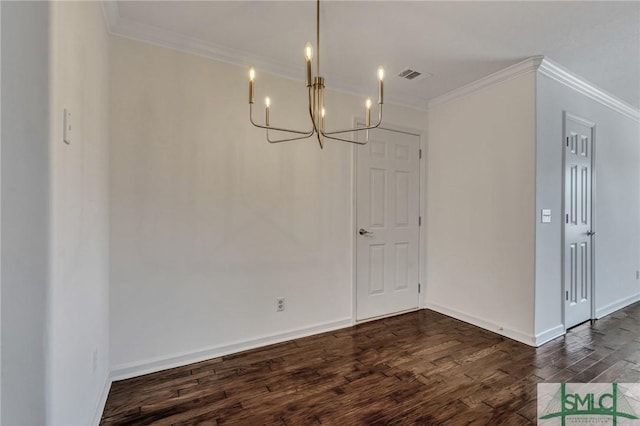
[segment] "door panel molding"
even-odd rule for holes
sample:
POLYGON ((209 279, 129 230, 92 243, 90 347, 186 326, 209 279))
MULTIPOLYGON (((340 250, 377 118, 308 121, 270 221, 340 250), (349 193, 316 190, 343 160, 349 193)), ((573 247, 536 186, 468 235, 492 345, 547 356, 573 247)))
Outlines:
MULTIPOLYGON (((417 227, 417 255, 414 260, 412 254, 406 253, 407 247, 396 244, 391 244, 385 257, 389 264, 387 276, 387 291, 404 291, 408 281, 412 288, 423 281, 424 267, 423 268, 424 242, 422 225, 417 227), (413 282, 416 278, 406 277, 397 270, 398 265, 409 265, 417 270, 417 284, 413 282)), ((417 200, 411 202, 416 205, 415 211, 404 204, 408 194, 404 194, 403 181, 396 182, 397 170, 388 169, 386 179, 388 184, 393 186, 394 194, 385 194, 389 198, 387 206, 389 217, 385 217, 386 227, 392 227, 399 220, 403 226, 406 221, 414 222, 423 215, 424 207, 423 185, 424 169, 421 158, 418 156, 417 171, 410 173, 416 173, 416 192, 417 200)), ((352 183, 353 227, 353 322, 355 323, 420 309, 423 303, 421 295, 424 291, 424 286, 420 285, 422 291, 415 294, 415 306, 374 315, 369 317, 358 310, 358 280, 364 277, 358 276, 358 252, 359 238, 364 238, 357 233, 360 227, 358 212, 358 146, 353 145, 352 150, 352 183)), ((421 150, 423 142, 421 132, 416 130, 391 125, 379 128, 384 131, 396 133, 401 137, 415 136, 417 143, 409 149, 396 144, 376 143, 372 140, 364 148, 370 157, 388 157, 388 161, 403 163, 413 154, 414 148, 421 150)), ((362 120, 354 119, 354 124, 358 125, 362 120)), ((375 233, 381 233, 383 229, 377 231, 371 229, 375 233)), ((415 189, 406 189, 410 191, 415 189)))
POLYGON ((562 224, 561 231, 562 251, 561 255, 562 285, 562 316, 565 329, 569 328, 590 319, 595 319, 595 248, 596 240, 594 236, 596 227, 595 218, 596 124, 592 121, 563 110, 562 167, 562 224))

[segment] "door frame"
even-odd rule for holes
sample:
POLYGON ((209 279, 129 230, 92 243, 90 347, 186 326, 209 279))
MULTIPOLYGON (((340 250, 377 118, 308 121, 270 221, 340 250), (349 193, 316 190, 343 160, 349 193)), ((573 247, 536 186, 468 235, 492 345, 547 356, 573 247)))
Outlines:
MULTIPOLYGON (((425 308, 426 281, 426 194, 422 194, 426 187, 426 168, 422 165, 426 159, 425 130, 398 125, 386 121, 379 129, 417 136, 419 140, 419 148, 422 153, 419 163, 418 201, 419 211, 422 222, 419 228, 418 267, 418 274, 420 287, 417 308, 402 312, 411 312, 425 308)), ((397 313, 357 321, 357 209, 357 149, 359 145, 352 143, 351 152, 351 190, 352 212, 351 228, 352 282, 352 302, 351 321, 352 325, 362 323, 396 315, 397 313)), ((364 126, 364 117, 353 117, 352 122, 353 127, 364 126)))
MULTIPOLYGON (((2 189, 1 177, 2 173, 1 148, 2 144, 0 142, 0 378, 2 371, 2 361, 1 357, 2 349, 1 304, 2 298, 2 258, 1 254, 2 250, 1 238, 2 232, 2 189)), ((1 80, 2 59, 1 46, 1 33, 2 11, 2 3, 0 0, 0 82, 1 80)), ((2 384, 0 379, 0 423, 2 419, 2 384)), ((2 114, 1 101, 0 103, 0 139, 1 141, 2 127, 2 114)), ((1 83, 0 86, 0 99, 2 99, 1 92, 1 83)))
MULTIPOLYGON (((585 126, 591 128, 591 202, 589 207, 591 216, 591 231, 595 231, 596 225, 595 215, 596 207, 596 144, 596 123, 592 121, 564 110, 562 116, 562 138, 561 142, 562 146, 561 211, 561 277, 561 303, 562 321, 565 331, 567 330, 565 293, 566 289, 565 275, 565 251, 566 221, 564 220, 566 213, 566 205, 565 201, 566 191, 566 147, 565 143, 567 136, 567 121, 570 120, 585 126)), ((591 299, 590 304, 590 320, 596 319, 596 295, 595 256, 596 240, 592 235, 590 243, 590 271, 591 275, 590 292, 591 299)))

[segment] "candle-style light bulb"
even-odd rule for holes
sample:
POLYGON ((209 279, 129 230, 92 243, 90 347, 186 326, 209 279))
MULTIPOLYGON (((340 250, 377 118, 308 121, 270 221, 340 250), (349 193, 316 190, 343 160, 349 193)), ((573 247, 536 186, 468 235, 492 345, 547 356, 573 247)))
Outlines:
POLYGON ((255 70, 252 66, 249 70, 249 103, 252 104, 254 103, 254 88, 255 70))
POLYGON ((378 104, 382 105, 383 103, 384 90, 383 86, 384 74, 384 68, 380 65, 378 69, 379 89, 379 95, 378 104))
POLYGON ((322 107, 321 110, 321 118, 320 126, 324 131, 325 117, 326 111, 324 107, 322 107))
POLYGON ((266 126, 269 126, 269 114, 271 102, 269 97, 266 97, 265 100, 265 120, 266 126))
POLYGON ((371 105, 372 103, 370 98, 367 98, 365 105, 366 107, 365 123, 365 127, 369 127, 370 125, 370 121, 371 105))
POLYGON ((305 60, 308 62, 312 61, 313 57, 313 48, 311 44, 311 43, 308 42, 305 46, 304 54, 305 56, 305 60))
POLYGON ((313 48, 310 43, 307 43, 304 51, 305 59, 306 79, 307 87, 312 87, 312 74, 311 67, 312 69, 313 48))

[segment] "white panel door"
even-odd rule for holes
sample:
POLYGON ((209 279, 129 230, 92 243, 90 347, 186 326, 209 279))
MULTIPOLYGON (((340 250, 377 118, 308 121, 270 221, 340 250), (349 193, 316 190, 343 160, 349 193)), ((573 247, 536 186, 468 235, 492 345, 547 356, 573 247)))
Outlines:
POLYGON ((592 170, 593 136, 594 124, 565 113, 564 162, 565 166, 564 183, 564 221, 563 274, 565 317, 565 329, 591 319, 592 291, 592 241, 594 233, 592 229, 592 170))
POLYGON ((357 147, 356 174, 357 241, 356 252, 356 319, 363 320, 418 308, 419 249, 419 137, 415 135, 379 129, 370 132, 369 144, 357 147))

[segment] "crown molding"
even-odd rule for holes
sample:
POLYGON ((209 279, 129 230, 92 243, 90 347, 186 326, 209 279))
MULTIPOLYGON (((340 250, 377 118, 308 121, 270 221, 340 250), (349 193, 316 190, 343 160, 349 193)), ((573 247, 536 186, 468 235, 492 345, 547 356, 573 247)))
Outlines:
POLYGON ((117 24, 120 18, 118 3, 114 0, 103 0, 102 3, 103 11, 107 25, 109 33, 113 34, 113 29, 117 24))
POLYGON ((478 91, 504 82, 535 71, 540 65, 544 58, 541 56, 535 56, 498 71, 487 76, 465 85, 444 94, 432 99, 428 103, 428 108, 433 108, 453 100, 470 94, 478 91))
POLYGON ((453 100, 532 72, 537 72, 562 84, 633 120, 640 121, 640 111, 623 101, 599 88, 581 77, 569 71, 545 56, 536 56, 513 65, 430 100, 427 108, 433 108, 453 100))
POLYGON ((627 117, 640 122, 640 111, 623 101, 599 88, 593 84, 578 76, 572 73, 558 64, 545 57, 538 69, 539 73, 576 91, 627 117))
MULTIPOLYGON (((209 59, 237 66, 246 67, 252 66, 263 72, 299 82, 303 81, 304 71, 303 66, 277 62, 265 57, 235 49, 232 49, 182 34, 121 17, 117 2, 112 0, 103 0, 103 7, 110 34, 203 57, 209 59)), ((363 96, 362 88, 351 85, 333 76, 330 90, 357 96, 363 96)), ((392 104, 426 111, 426 102, 418 99, 413 102, 387 95, 386 104, 392 104)))
POLYGON ((111 34, 171 49, 193 54, 222 62, 245 67, 253 66, 287 78, 299 80, 298 75, 304 75, 304 70, 302 66, 297 67, 277 62, 241 51, 206 42, 200 39, 188 36, 125 18, 121 17, 117 10, 117 4, 112 1, 105 1, 104 4, 109 6, 105 8, 111 34))
MULTIPOLYGON (((264 72, 296 81, 302 81, 300 76, 304 75, 303 67, 279 62, 240 50, 232 49, 167 30, 120 17, 117 0, 103 0, 103 8, 109 31, 111 34, 196 55, 217 61, 243 67, 253 66, 264 72)), ((640 121, 640 111, 582 78, 572 73, 544 56, 534 56, 432 99, 427 102, 423 100, 409 100, 387 96, 387 103, 423 110, 435 107, 456 99, 532 72, 538 72, 636 121, 640 121)), ((361 89, 332 76, 332 90, 362 97, 361 89)))

